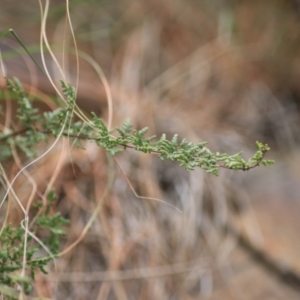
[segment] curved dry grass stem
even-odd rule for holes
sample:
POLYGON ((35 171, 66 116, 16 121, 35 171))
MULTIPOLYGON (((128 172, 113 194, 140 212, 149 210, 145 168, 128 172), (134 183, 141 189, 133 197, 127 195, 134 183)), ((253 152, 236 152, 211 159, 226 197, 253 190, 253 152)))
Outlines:
MULTIPOLYGON (((0 176, 1 181, 0 182, 2 183, 2 187, 6 190, 9 185, 9 181, 6 174, 4 169, 2 165, 3 164, 0 164, 1 178, 0 176)), ((8 197, 8 205, 3 223, 0 230, 0 235, 7 224, 8 217, 9 217, 11 201, 9 199, 9 194, 8 197)), ((0 203, 0 210, 5 201, 5 199, 3 199, 0 203)))
POLYGON ((49 7, 49 0, 45 0, 45 8, 43 8, 42 2, 43 1, 39 0, 40 10, 41 16, 41 20, 40 41, 40 46, 42 63, 47 77, 49 81, 61 99, 64 100, 64 98, 55 84, 49 72, 44 55, 44 41, 46 46, 46 47, 57 67, 64 81, 65 81, 65 76, 56 58, 49 45, 46 33, 46 24, 49 7))
MULTIPOLYGON (((59 97, 59 98, 63 100, 65 104, 67 104, 65 99, 63 95, 60 91, 59 89, 54 82, 53 78, 51 76, 47 66, 44 54, 44 41, 47 48, 47 50, 50 54, 61 75, 64 82, 67 82, 65 74, 51 48, 49 44, 46 32, 46 24, 49 7, 49 0, 46 0, 45 8, 44 9, 41 0, 39 0, 41 17, 41 28, 40 41, 41 57, 43 66, 45 70, 46 75, 49 81, 59 97)), ((78 108, 76 104, 75 104, 73 112, 81 118, 83 118, 84 114, 78 108), (78 110, 75 110, 75 106, 76 108, 78 110)), ((75 53, 77 50, 76 49, 75 47, 75 53)), ((76 47, 76 43, 75 41, 75 45, 76 47)))
MULTIPOLYGON (((5 122, 3 130, 3 132, 7 132, 8 128, 9 129, 11 122, 12 111, 12 107, 11 102, 8 95, 6 91, 2 86, 2 84, 1 83, 1 88, 3 92, 5 100, 6 106, 5 118, 5 122)), ((4 78, 6 78, 6 71, 5 66, 3 61, 1 49, 0 50, 0 66, 3 78, 3 87, 5 82, 4 78)), ((1 80, 2 82, 2 77, 1 80)))
MULTIPOLYGON (((39 160, 48 154, 54 147, 58 141, 60 137, 57 137, 53 144, 41 155, 20 169, 16 175, 14 177, 11 182, 7 182, 7 186, 8 186, 0 204, 0 209, 9 193, 12 192, 17 202, 22 210, 24 214, 24 218, 21 223, 21 225, 25 232, 24 239, 24 243, 23 258, 21 276, 25 276, 27 254, 26 256, 27 250, 27 244, 28 234, 30 234, 47 252, 52 259, 54 259, 54 257, 50 250, 32 233, 29 230, 29 217, 28 212, 33 198, 33 194, 32 197, 31 197, 26 209, 25 208, 22 204, 18 197, 13 188, 13 185, 18 177, 25 172, 28 167, 34 164, 39 160)), ((65 122, 62 127, 61 131, 59 135, 60 136, 65 127, 65 122)), ((5 174, 3 168, 2 169, 2 173, 5 174)))
POLYGON ((0 66, 3 77, 6 77, 6 72, 2 56, 2 52, 0 48, 0 66))
MULTIPOLYGON (((114 176, 112 171, 108 172, 108 177, 103 194, 91 216, 86 224, 79 237, 74 242, 61 252, 57 254, 57 258, 64 255, 69 252, 81 242, 87 233, 94 221, 96 220, 97 216, 101 209, 103 205, 111 187, 113 182, 113 178, 114 176)), ((107 169, 112 170, 110 167, 112 167, 112 160, 108 155, 108 159, 109 165, 108 163, 109 168, 107 169)))
POLYGON ((181 213, 183 212, 180 209, 173 205, 163 200, 157 198, 141 196, 137 194, 128 177, 118 161, 114 156, 114 159, 122 173, 131 190, 137 198, 145 200, 155 201, 160 202, 171 207, 181 213))
POLYGON ((26 169, 24 169, 23 168, 22 165, 20 158, 17 153, 16 149, 13 149, 13 157, 16 164, 19 170, 23 169, 23 171, 22 172, 22 173, 31 185, 32 186, 32 190, 28 199, 26 206, 26 212, 28 216, 29 211, 35 195, 37 191, 37 185, 34 179, 26 169))
POLYGON ((80 69, 79 68, 78 50, 75 36, 71 20, 69 8, 69 0, 66 0, 66 13, 70 29, 74 45, 76 56, 75 54, 76 60, 76 82, 75 89, 78 90, 79 76, 80 69))
POLYGON ((204 258, 186 262, 160 266, 156 267, 142 268, 135 270, 113 271, 106 272, 78 273, 80 272, 72 273, 64 273, 54 277, 50 277, 52 281, 69 282, 95 282, 120 281, 142 279, 148 279, 157 277, 161 277, 184 273, 187 273, 194 270, 200 271, 204 271, 206 267, 208 259, 204 258))
MULTIPOLYGON (((41 0, 39 0, 42 19, 41 26, 41 35, 40 40, 41 56, 43 65, 47 76, 51 84, 60 98, 66 103, 66 101, 64 97, 61 93, 58 88, 55 84, 48 70, 45 59, 44 54, 44 42, 48 50, 64 81, 66 82, 65 75, 54 54, 49 44, 46 33, 46 24, 47 16, 49 8, 49 0, 46 1, 44 10, 42 5, 41 0)), ((88 61, 94 63, 92 64, 95 68, 104 85, 107 94, 108 104, 108 128, 111 128, 112 123, 113 109, 112 98, 108 81, 102 70, 96 62, 91 60, 93 59, 87 55, 86 56, 88 61)), ((68 4, 68 0, 66 3, 67 7, 67 16, 73 40, 74 44, 75 53, 77 70, 76 79, 76 92, 78 87, 79 73, 79 61, 78 57, 79 53, 71 21, 68 4)), ((90 122, 88 119, 75 103, 74 109, 74 113, 81 119, 86 122, 90 124, 90 122)))
MULTIPOLYGON (((7 190, 2 199, 3 202, 12 188, 13 185, 16 180, 23 172, 23 171, 29 167, 34 164, 42 158, 46 156, 55 146, 59 140, 61 136, 66 124, 64 123, 58 137, 55 140, 51 146, 41 155, 37 158, 32 161, 20 169, 20 170, 15 176, 9 185, 8 189, 7 190)), ((1 204, 0 206, 1 208, 1 204)), ((25 210, 24 211, 25 213, 25 210)))
MULTIPOLYGON (((35 234, 28 229, 29 226, 28 221, 29 223, 29 219, 28 218, 21 221, 21 226, 24 230, 26 232, 25 234, 26 242, 24 243, 27 247, 27 243, 28 235, 29 235, 42 247, 49 256, 49 258, 53 261, 54 265, 54 268, 56 271, 57 267, 56 261, 55 259, 56 257, 48 248, 43 242, 42 240, 38 238, 35 234), (24 222, 26 223, 24 226, 24 222)), ((25 250, 24 253, 25 258, 23 258, 24 271, 22 275, 23 276, 25 275, 26 261, 26 257, 27 257, 26 252, 25 250)), ((26 250, 26 247, 24 247, 25 249, 26 250)))
MULTIPOLYGON (((103 84, 107 98, 108 108, 108 113, 107 128, 111 130, 113 119, 113 101, 112 94, 108 79, 107 78, 104 72, 99 64, 88 54, 82 51, 78 50, 77 51, 78 55, 90 64, 94 69, 101 80, 103 84)), ((90 122, 87 118, 83 119, 90 124, 90 122)), ((69 50, 72 51, 72 49, 69 50)))

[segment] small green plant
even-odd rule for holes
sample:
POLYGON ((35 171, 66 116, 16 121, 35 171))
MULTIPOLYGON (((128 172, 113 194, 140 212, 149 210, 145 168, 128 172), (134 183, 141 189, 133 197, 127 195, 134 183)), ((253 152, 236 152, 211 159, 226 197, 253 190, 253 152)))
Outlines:
MULTIPOLYGON (((66 99, 66 105, 55 110, 42 113, 32 105, 20 82, 16 77, 12 79, 6 79, 8 89, 14 94, 18 102, 17 118, 21 124, 21 128, 4 133, 0 133, 0 162, 5 161, 13 155, 12 149, 17 149, 29 158, 36 157, 35 146, 41 142, 47 142, 51 136, 58 138, 62 136, 68 137, 77 147, 85 148, 81 141, 92 141, 113 155, 128 149, 134 149, 141 152, 156 154, 161 160, 168 159, 178 163, 189 171, 193 170, 198 167, 217 176, 220 168, 245 171, 261 165, 271 165, 275 161, 263 159, 270 148, 266 145, 256 141, 257 151, 250 159, 244 160, 241 156, 241 152, 233 155, 229 155, 225 153, 212 153, 205 142, 199 143, 188 142, 185 138, 179 142, 177 133, 169 140, 164 133, 159 139, 154 136, 146 137, 147 127, 138 130, 134 129, 130 121, 126 120, 122 126, 109 131, 102 119, 98 117, 93 113, 90 121, 74 121, 73 115, 76 110, 76 93, 74 87, 64 82, 61 82, 63 93, 66 99)), ((25 240, 26 232, 23 226, 15 228, 9 224, 4 227, 0 235, 0 288, 3 284, 7 288, 21 287, 25 293, 30 293, 32 287, 31 282, 37 269, 47 274, 46 266, 59 252, 60 239, 64 234, 62 227, 68 223, 59 213, 51 214, 51 206, 56 198, 51 190, 48 196, 48 203, 44 207, 40 201, 35 206, 36 211, 42 210, 30 230, 35 233, 48 231, 47 237, 41 242, 48 248, 51 255, 38 257, 42 246, 34 240, 31 235, 27 235, 27 240, 25 240), (26 247, 26 269, 29 276, 20 276, 17 272, 24 268, 24 247, 26 247)), ((5 291, 0 291, 12 299, 16 298, 11 290, 5 291)))
MULTIPOLYGON (((241 156, 241 152, 233 155, 229 155, 225 153, 212 153, 205 142, 199 143, 188 142, 185 138, 180 142, 176 133, 170 141, 164 133, 158 140, 156 136, 146 137, 147 127, 138 130, 134 129, 130 121, 126 120, 122 126, 109 131, 102 119, 98 117, 93 112, 90 122, 74 121, 73 114, 75 110, 76 93, 74 87, 64 82, 61 82, 63 93, 66 98, 66 105, 55 110, 42 113, 32 105, 20 82, 16 77, 12 79, 6 79, 8 89, 14 94, 18 102, 17 118, 22 125, 20 129, 0 134, 0 162, 5 161, 12 156, 12 148, 17 149, 30 158, 36 157, 34 146, 43 141, 47 141, 52 136, 56 138, 63 136, 69 137, 76 146, 84 148, 82 141, 90 141, 94 142, 111 154, 115 155, 127 149, 134 149, 141 152, 156 154, 161 160, 168 159, 178 163, 189 171, 193 170, 198 167, 217 176, 220 168, 245 171, 261 165, 271 165, 275 161, 263 159, 270 148, 266 145, 256 141, 257 151, 250 159, 244 160, 241 156)), ((15 228, 9 224, 4 227, 0 235, 0 283, 7 287, 21 286, 25 293, 30 293, 32 287, 31 282, 37 269, 47 274, 46 266, 59 252, 60 238, 65 234, 61 227, 69 223, 58 213, 51 215, 50 207, 55 199, 53 192, 48 194, 48 203, 45 208, 40 202, 36 205, 36 209, 42 209, 43 213, 37 217, 31 230, 35 232, 48 231, 48 236, 43 239, 43 243, 49 250, 52 256, 37 257, 42 245, 35 242, 30 234, 27 238, 26 259, 26 268, 30 276, 21 276, 15 273, 23 268, 23 252, 25 245, 25 230, 22 226, 15 228)))
MULTIPOLYGON (((219 175, 220 168, 246 171, 261 165, 265 166, 273 164, 274 160, 266 160, 265 155, 270 150, 269 146, 260 142, 256 142, 257 151, 249 160, 242 159, 241 152, 231 155, 225 153, 213 152, 209 149, 206 142, 196 143, 190 142, 185 139, 180 140, 177 133, 169 140, 165 133, 160 137, 153 136, 147 137, 148 128, 134 129, 128 118, 120 127, 110 130, 101 119, 95 113, 91 113, 91 119, 85 117, 76 105, 76 88, 61 80, 61 86, 65 102, 55 110, 47 111, 42 113, 33 106, 20 81, 16 77, 12 79, 5 78, 7 86, 18 102, 17 116, 18 124, 12 128, 6 128, 6 132, 0 132, 0 163, 6 161, 12 157, 15 149, 30 159, 37 157, 36 145, 42 142, 46 142, 53 136, 56 140, 66 136, 77 147, 84 148, 84 142, 94 142, 113 156, 127 149, 133 149, 140 152, 157 155, 159 159, 163 160, 167 159, 178 163, 188 171, 200 168, 209 173, 219 175), (74 114, 80 117, 75 119, 74 114)), ((19 291, 29 294, 32 289, 32 282, 38 269, 47 275, 47 266, 50 261, 59 255, 61 238, 65 235, 63 228, 69 222, 58 213, 52 213, 51 207, 55 200, 55 193, 50 191, 47 198, 47 204, 38 201, 32 210, 36 213, 31 216, 34 221, 30 226, 24 226, 23 222, 17 227, 7 224, 1 228, 0 237, 0 295, 4 295, 5 299, 19 299, 19 291), (35 237, 42 235, 41 242, 35 237)), ((10 29, 0 34, 0 38, 12 34, 41 71, 45 74, 45 70, 41 68, 13 30, 10 29)))
POLYGON ((206 171, 215 175, 219 175, 219 168, 225 168, 235 170, 249 170, 260 165, 271 165, 275 161, 263 159, 270 149, 268 145, 256 141, 257 151, 249 160, 244 160, 241 156, 242 152, 232 155, 218 152, 214 153, 209 150, 206 142, 198 143, 188 142, 185 138, 179 143, 177 133, 169 140, 164 133, 158 140, 156 136, 146 137, 147 127, 139 130, 133 130, 130 120, 126 120, 120 128, 109 130, 101 119, 92 112, 92 120, 88 123, 81 121, 73 122, 72 113, 74 109, 76 94, 74 87, 66 83, 62 82, 63 93, 67 99, 67 104, 66 108, 59 108, 55 110, 41 114, 37 109, 33 108, 18 79, 14 78, 13 80, 7 79, 7 85, 10 90, 15 93, 18 100, 19 106, 17 117, 23 123, 23 129, 6 134, 0 133, 1 152, 0 161, 6 160, 12 154, 10 146, 14 146, 26 154, 27 157, 33 157, 35 154, 33 146, 42 141, 46 141, 51 135, 55 137, 66 136, 72 139, 78 147, 83 147, 80 141, 92 141, 113 155, 123 151, 128 148, 131 148, 141 152, 157 154, 161 160, 168 159, 178 163, 189 171, 193 170, 198 167, 206 171))
MULTIPOLYGON (((38 201, 35 205, 36 209, 36 213, 43 211, 43 213, 39 215, 30 230, 37 235, 42 232, 45 237, 43 240, 43 245, 48 249, 51 254, 50 256, 41 255, 39 252, 42 250, 42 246, 33 239, 32 235, 25 236, 27 235, 23 226, 15 227, 8 223, 2 230, 0 237, 0 285, 12 288, 19 286, 28 295, 32 289, 31 279, 34 279, 37 268, 45 274, 47 274, 46 266, 59 252, 60 239, 65 235, 65 231, 61 228, 69 222, 59 213, 51 214, 51 205, 54 203, 55 197, 53 190, 49 192, 47 205, 43 206, 42 201, 38 201), (15 272, 22 270, 24 266, 29 276, 21 276, 15 272), (23 265, 24 258, 23 257, 25 246, 26 248, 26 266, 23 265)), ((14 297, 10 297, 10 299, 14 299, 14 297)))

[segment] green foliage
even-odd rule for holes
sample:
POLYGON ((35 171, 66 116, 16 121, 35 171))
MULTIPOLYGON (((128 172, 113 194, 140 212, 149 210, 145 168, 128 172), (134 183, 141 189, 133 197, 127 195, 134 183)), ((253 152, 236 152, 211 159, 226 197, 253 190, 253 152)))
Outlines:
MULTIPOLYGON (((66 99, 66 106, 41 114, 37 109, 33 107, 20 82, 16 77, 11 80, 7 79, 7 86, 16 97, 19 105, 17 112, 17 117, 19 121, 19 129, 5 133, 0 133, 0 161, 6 161, 12 154, 12 146, 31 158, 35 156, 34 146, 43 141, 47 141, 50 136, 58 137, 64 136, 73 140, 78 147, 83 147, 80 141, 92 141, 113 155, 130 148, 140 152, 156 154, 161 160, 168 159, 178 163, 189 171, 193 170, 198 167, 217 176, 221 167, 234 170, 248 170, 260 165, 270 165, 275 161, 263 159, 270 148, 266 145, 256 141, 257 152, 247 161, 242 158, 240 153, 229 155, 225 153, 214 153, 209 150, 206 143, 193 143, 183 139, 180 143, 177 133, 169 140, 164 133, 159 139, 155 136, 147 137, 147 127, 138 130, 133 128, 129 119, 119 128, 109 131, 104 122, 93 113, 91 122, 74 121, 73 116, 75 109, 76 91, 71 85, 61 82, 64 95, 66 99)), ((53 257, 38 257, 41 246, 34 241, 30 235, 27 236, 27 245, 25 239, 26 233, 21 226, 17 228, 8 225, 3 228, 0 237, 0 285, 12 288, 18 283, 27 294, 32 290, 31 282, 37 269, 47 274, 46 266, 53 257), (23 268, 22 264, 25 244, 26 246, 26 268, 30 275, 26 277, 17 274, 23 268)), ((43 242, 54 256, 58 254, 61 237, 65 234, 62 227, 68 223, 59 213, 51 214, 50 206, 55 200, 55 196, 52 190, 48 196, 48 203, 45 208, 40 201, 35 206, 37 210, 42 210, 30 231, 43 233, 43 242)))
POLYGON ((111 135, 115 131, 109 132, 102 120, 93 113, 93 124, 98 130, 94 138, 89 138, 95 140, 98 145, 104 148, 113 155, 128 148, 133 148, 138 151, 146 153, 153 153, 158 154, 161 160, 168 159, 177 162, 189 171, 194 170, 197 166, 203 169, 207 172, 215 175, 219 175, 219 168, 224 168, 236 170, 248 170, 260 165, 270 165, 275 162, 272 160, 265 160, 264 156, 271 149, 266 145, 256 141, 258 151, 247 161, 241 157, 241 152, 233 155, 229 155, 225 153, 212 153, 206 146, 207 142, 197 143, 188 142, 185 138, 179 144, 177 133, 169 141, 164 133, 157 141, 155 135, 148 138, 144 137, 148 129, 147 127, 140 130, 132 130, 132 126, 127 119, 121 128, 114 129, 120 135, 116 137, 111 135))
POLYGON ((27 235, 27 241, 25 238, 25 230, 20 226, 15 228, 9 224, 4 227, 0 235, 0 285, 3 284, 10 287, 14 287, 16 284, 21 285, 25 293, 29 294, 32 290, 31 279, 34 279, 35 272, 38 269, 47 275, 46 267, 49 261, 52 260, 59 251, 60 239, 65 235, 65 231, 61 228, 69 222, 58 213, 51 215, 50 208, 53 203, 53 191, 51 191, 48 196, 48 203, 44 208, 41 201, 34 205, 39 209, 36 211, 43 209, 45 212, 38 217, 31 231, 37 234, 42 233, 48 237, 43 239, 43 244, 48 247, 53 256, 54 257, 46 257, 40 256, 39 252, 42 247, 34 241, 31 235, 27 235), (23 268, 23 255, 26 244, 27 242, 26 253, 26 264, 25 269, 29 271, 30 276, 20 276, 17 272, 23 268))
MULTIPOLYGON (((12 147, 19 150, 29 158, 36 156, 34 147, 42 141, 47 141, 50 136, 57 138, 64 136, 74 141, 75 145, 82 147, 81 141, 92 141, 113 155, 130 148, 140 152, 156 154, 162 160, 167 159, 178 163, 189 171, 193 170, 198 167, 217 176, 221 167, 234 170, 248 170, 260 165, 272 165, 274 160, 264 160, 265 154, 271 149, 266 145, 256 141, 257 151, 247 162, 241 156, 241 152, 233 155, 229 155, 225 153, 214 153, 209 150, 206 142, 198 143, 189 142, 184 138, 180 143, 177 133, 169 140, 164 133, 159 139, 155 136, 147 137, 147 127, 138 130, 133 128, 129 119, 119 128, 109 131, 104 122, 93 113, 90 122, 74 121, 73 115, 76 110, 76 91, 71 85, 61 82, 63 92, 66 99, 66 105, 55 110, 42 113, 33 107, 20 82, 16 77, 11 80, 7 79, 7 86, 16 97, 19 105, 17 112, 17 118, 19 122, 17 129, 4 133, 0 133, 0 162, 8 159, 12 154, 12 147)), ((22 286, 25 293, 30 293, 32 287, 31 282, 37 269, 47 274, 46 267, 49 261, 58 254, 61 238, 66 233, 61 228, 69 222, 58 213, 51 214, 51 205, 55 200, 55 195, 52 190, 48 195, 48 204, 44 207, 41 202, 35 203, 35 209, 41 212, 30 229, 34 233, 43 233, 43 244, 47 246, 53 255, 52 257, 38 257, 41 247, 29 234, 25 240, 26 233, 22 227, 13 228, 10 224, 4 227, 0 235, 0 293, 3 287, 12 288, 17 285, 22 286), (25 245, 26 261, 26 269, 29 276, 20 276, 18 272, 23 268, 23 258, 25 245)))
POLYGON ((39 120, 40 118, 39 114, 37 109, 32 107, 31 103, 28 98, 23 89, 22 85, 19 80, 15 77, 14 77, 13 81, 9 79, 6 78, 6 82, 8 87, 12 92, 16 94, 19 106, 18 110, 17 111, 17 116, 19 120, 23 123, 24 127, 29 128, 33 128, 35 122, 39 120))
POLYGON ((7 85, 10 90, 16 95, 18 101, 19 107, 17 111, 17 117, 22 124, 23 128, 22 131, 23 135, 19 134, 15 135, 15 133, 13 132, 9 134, 0 133, 0 143, 2 140, 6 140, 6 143, 1 143, 0 161, 4 161, 9 158, 12 154, 11 147, 15 147, 20 149, 21 151, 25 153, 27 157, 34 157, 36 154, 33 148, 36 144, 48 138, 41 132, 37 131, 35 125, 41 121, 41 117, 37 109, 32 107, 31 103, 24 91, 22 86, 20 82, 16 77, 12 80, 6 79, 7 85))
POLYGON ((271 149, 266 145, 256 141, 257 151, 247 162, 241 156, 241 152, 233 155, 229 155, 225 153, 214 153, 209 150, 206 142, 198 143, 189 142, 184 138, 180 143, 176 133, 170 141, 164 133, 158 140, 155 136, 145 137, 148 127, 138 130, 134 130, 129 120, 126 120, 122 126, 111 131, 109 131, 103 121, 93 113, 91 123, 87 124, 81 121, 73 122, 72 117, 75 108, 76 90, 70 85, 61 81, 63 92, 67 100, 67 104, 66 108, 59 108, 53 111, 46 112, 42 115, 35 109, 31 105, 18 79, 14 78, 14 80, 7 80, 7 84, 9 89, 16 94, 20 106, 17 117, 22 121, 24 128, 18 132, 5 135, 0 134, 0 142, 5 141, 0 157, 0 161, 7 158, 11 153, 8 146, 16 146, 29 157, 34 156, 33 146, 41 141, 46 140, 50 134, 56 137, 60 135, 67 136, 75 141, 75 145, 83 147, 79 140, 86 140, 95 141, 97 145, 105 149, 113 155, 123 151, 128 148, 132 148, 140 152, 157 154, 161 160, 168 159, 178 163, 189 171, 199 167, 207 172, 215 175, 219 175, 219 168, 225 168, 235 170, 248 170, 260 165, 268 166, 275 162, 272 160, 264 160, 265 154, 271 149), (114 133, 118 134, 116 136, 112 135, 114 133), (68 125, 63 127, 64 123, 68 125))

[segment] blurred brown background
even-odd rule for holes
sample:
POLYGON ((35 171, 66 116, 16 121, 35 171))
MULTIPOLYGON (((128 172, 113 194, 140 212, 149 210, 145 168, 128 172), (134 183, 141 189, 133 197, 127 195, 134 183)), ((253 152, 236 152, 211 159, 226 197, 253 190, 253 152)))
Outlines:
MULTIPOLYGON (((189 173, 173 163, 160 161, 157 157, 128 150, 116 157, 125 173, 100 149, 91 144, 86 144, 86 151, 59 146, 29 170, 41 193, 52 183, 59 196, 57 207, 71 222, 62 249, 67 248, 81 235, 99 201, 103 201, 102 207, 89 231, 78 245, 57 261, 57 272, 49 268, 50 276, 37 276, 35 287, 38 295, 56 299, 300 299, 300 293, 300 217, 299 117, 300 101, 300 2, 295 0, 253 1, 202 0, 74 1, 70 2, 70 12, 80 56, 80 80, 77 103, 86 112, 94 111, 107 121, 108 115, 107 97, 103 84, 93 68, 101 67, 108 80, 113 100, 113 126, 120 126, 128 117, 137 129, 148 125, 150 135, 166 133, 170 138, 175 132, 191 141, 208 141, 212 150, 231 154, 242 151, 247 158, 254 152, 256 140, 269 144, 272 150, 267 157, 276 160, 276 166, 260 167, 247 172, 221 171, 219 177, 205 174, 201 169, 189 173), (128 179, 139 195, 161 199, 179 208, 183 214, 158 201, 137 198, 129 187, 128 179), (114 179, 108 195, 102 199, 110 174, 114 179), (93 63, 85 60, 87 54, 94 59, 93 63)), ((37 1, 0 0, 0 26, 2 32, 12 27, 39 62, 40 9, 37 1)), ((0 47, 7 73, 18 77, 25 83, 28 90, 35 88, 41 95, 54 94, 53 87, 21 50, 20 45, 10 36, 0 39, 0 47)), ((69 30, 65 31, 65 2, 56 0, 50 3, 47 27, 48 38, 61 64, 63 46, 67 54, 64 71, 68 79, 75 85, 76 75, 74 48, 69 30)), ((48 53, 45 53, 48 66, 57 81, 61 79, 48 53)), ((23 188, 21 198, 26 204, 26 178, 19 178, 17 187, 23 188)))

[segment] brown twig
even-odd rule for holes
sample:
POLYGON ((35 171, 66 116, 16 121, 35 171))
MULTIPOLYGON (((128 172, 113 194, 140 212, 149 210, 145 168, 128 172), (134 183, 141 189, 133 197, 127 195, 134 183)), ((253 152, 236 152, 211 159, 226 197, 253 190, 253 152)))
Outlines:
POLYGON ((283 265, 280 261, 278 261, 273 258, 263 249, 261 249, 252 244, 243 233, 239 232, 232 224, 227 224, 224 230, 228 232, 236 238, 241 248, 242 248, 252 256, 255 261, 267 271, 274 276, 275 276, 284 283, 289 286, 298 291, 300 291, 300 274, 287 265, 283 265))

